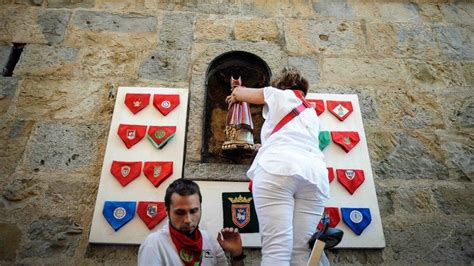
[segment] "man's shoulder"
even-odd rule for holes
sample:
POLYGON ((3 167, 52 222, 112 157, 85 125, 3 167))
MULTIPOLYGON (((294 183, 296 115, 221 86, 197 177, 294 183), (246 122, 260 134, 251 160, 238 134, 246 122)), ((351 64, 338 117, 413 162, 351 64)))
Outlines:
POLYGON ((144 243, 146 242, 150 242, 150 241, 154 243, 167 240, 169 237, 169 230, 168 231, 166 227, 164 227, 154 232, 149 234, 145 239, 144 243))

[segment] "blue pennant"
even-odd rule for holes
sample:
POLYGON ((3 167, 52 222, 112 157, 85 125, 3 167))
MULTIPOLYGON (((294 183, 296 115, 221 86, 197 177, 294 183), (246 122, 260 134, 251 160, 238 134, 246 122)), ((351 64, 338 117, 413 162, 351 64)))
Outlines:
POLYGON ((136 209, 136 201, 105 201, 103 210, 103 214, 105 218, 115 231, 117 231, 123 226, 127 223, 134 218, 136 209))
POLYGON ((352 231, 358 235, 361 235, 365 228, 370 224, 372 220, 370 210, 369 208, 341 208, 341 212, 344 223, 350 228, 352 229, 352 231))

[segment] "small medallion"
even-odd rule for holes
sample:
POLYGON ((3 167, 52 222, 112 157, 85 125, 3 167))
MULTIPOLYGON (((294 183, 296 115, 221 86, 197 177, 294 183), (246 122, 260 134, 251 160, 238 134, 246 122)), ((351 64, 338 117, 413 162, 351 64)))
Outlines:
POLYGON ((161 104, 162 107, 167 109, 171 107, 171 102, 168 100, 164 100, 161 104))
POLYGON ((355 171, 351 170, 346 170, 345 172, 345 176, 348 178, 346 179, 353 180, 356 174, 355 175, 355 171))
POLYGON ((361 212, 357 210, 353 210, 352 212, 351 210, 350 216, 350 220, 355 223, 360 223, 362 221, 363 217, 362 213, 361 212))
POLYGON ((127 165, 125 165, 121 167, 121 173, 123 177, 127 177, 129 175, 131 168, 131 167, 127 165))
POLYGON ((126 212, 125 208, 121 207, 119 207, 115 209, 114 208, 113 215, 116 219, 123 219, 126 215, 127 212, 126 212))
POLYGON ((127 137, 130 141, 131 140, 135 139, 136 135, 136 130, 128 130, 126 131, 127 137))
POLYGON ((157 139, 161 139, 162 138, 166 135, 166 131, 161 129, 158 129, 154 134, 157 139))

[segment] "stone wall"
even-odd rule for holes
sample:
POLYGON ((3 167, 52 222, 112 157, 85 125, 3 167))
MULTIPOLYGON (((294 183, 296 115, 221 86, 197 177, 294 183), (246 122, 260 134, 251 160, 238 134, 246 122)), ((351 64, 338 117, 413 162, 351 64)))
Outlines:
MULTIPOLYGON (((474 141, 474 3, 456 1, 367 1, 345 0, 283 1, 212 0, 206 1, 106 0, 0 0, 0 63, 5 67, 13 43, 25 43, 25 47, 11 77, 0 77, 0 264, 85 264, 134 265, 138 247, 117 245, 90 245, 88 238, 106 140, 118 86, 166 86, 188 88, 191 96, 187 136, 185 176, 198 179, 241 178, 247 166, 200 164, 200 155, 205 91, 204 80, 208 63, 220 54, 234 50, 246 51, 261 57, 275 73, 288 63, 300 67, 311 83, 311 92, 356 93, 360 98, 387 246, 384 250, 336 250, 327 252, 333 264, 472 264, 474 256, 473 220, 474 216, 474 141)), ((247 265, 259 265, 259 250, 248 250, 247 265)))

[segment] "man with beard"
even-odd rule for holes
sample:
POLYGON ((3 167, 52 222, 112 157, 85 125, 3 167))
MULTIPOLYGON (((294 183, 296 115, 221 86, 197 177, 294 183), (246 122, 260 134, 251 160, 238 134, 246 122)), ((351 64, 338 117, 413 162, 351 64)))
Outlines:
POLYGON ((160 230, 149 235, 140 246, 138 256, 138 265, 184 265, 188 266, 225 265, 227 264, 224 250, 230 253, 233 266, 242 265, 244 257, 240 235, 237 229, 231 228, 224 228, 218 233, 217 241, 210 238, 207 232, 198 228, 201 217, 201 208, 202 198, 199 187, 196 183, 191 180, 181 178, 176 180, 170 184, 166 191, 165 200, 165 205, 169 220, 169 223, 160 230))

